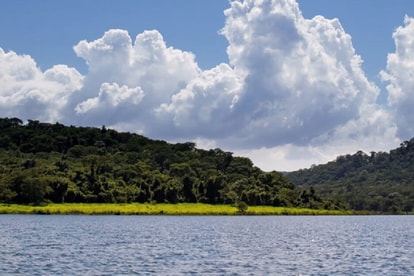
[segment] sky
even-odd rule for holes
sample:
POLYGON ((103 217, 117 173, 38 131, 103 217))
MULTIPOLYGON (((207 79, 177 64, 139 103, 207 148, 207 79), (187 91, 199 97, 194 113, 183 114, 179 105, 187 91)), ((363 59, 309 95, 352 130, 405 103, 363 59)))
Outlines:
POLYGON ((334 160, 337 156, 357 152, 388 151, 414 136, 414 118, 411 111, 414 104, 414 2, 407 0, 388 1, 328 0, 246 0, 242 1, 212 0, 187 1, 151 0, 95 1, 3 0, 0 13, 0 117, 13 117, 83 126, 105 126, 116 130, 140 133, 150 138, 173 142, 194 141, 199 148, 218 148, 248 157, 263 170, 291 171, 334 160))

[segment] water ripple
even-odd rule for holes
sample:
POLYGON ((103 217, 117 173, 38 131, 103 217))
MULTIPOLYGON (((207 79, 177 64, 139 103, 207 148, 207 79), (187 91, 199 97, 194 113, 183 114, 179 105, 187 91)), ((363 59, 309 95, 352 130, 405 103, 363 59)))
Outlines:
POLYGON ((0 275, 198 275, 202 274, 219 275, 414 275, 414 265, 411 259, 414 252, 414 232, 413 228, 414 216, 340 217, 219 217, 109 216, 30 216, 0 215, 0 275))

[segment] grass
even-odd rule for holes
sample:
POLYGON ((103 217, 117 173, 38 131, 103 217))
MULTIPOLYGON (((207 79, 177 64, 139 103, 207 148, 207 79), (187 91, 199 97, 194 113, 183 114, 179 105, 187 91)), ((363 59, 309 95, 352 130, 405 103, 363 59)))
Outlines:
POLYGON ((126 204, 113 204, 109 203, 105 204, 89 203, 66 203, 62 204, 50 204, 42 206, 37 206, 13 204, 0 204, 0 214, 62 214, 67 215, 72 214, 95 215, 351 215, 355 213, 351 211, 325 210, 318 210, 302 208, 292 208, 265 206, 249 206, 246 212, 240 213, 236 207, 229 205, 214 205, 198 203, 162 204, 151 204, 147 203, 143 204, 134 203, 126 204))

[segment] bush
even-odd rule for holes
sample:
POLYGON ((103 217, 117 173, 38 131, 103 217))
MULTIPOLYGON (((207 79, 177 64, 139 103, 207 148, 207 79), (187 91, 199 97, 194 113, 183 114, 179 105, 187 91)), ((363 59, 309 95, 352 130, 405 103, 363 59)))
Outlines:
POLYGON ((244 213, 246 212, 248 208, 248 204, 246 202, 242 201, 238 201, 236 204, 236 207, 240 213, 244 213))

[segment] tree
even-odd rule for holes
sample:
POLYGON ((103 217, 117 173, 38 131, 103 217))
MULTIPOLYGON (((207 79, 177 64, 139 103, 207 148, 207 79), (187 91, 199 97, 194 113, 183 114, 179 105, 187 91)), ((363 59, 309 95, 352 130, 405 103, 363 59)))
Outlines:
POLYGON ((44 202, 46 196, 51 190, 44 178, 40 178, 36 176, 30 175, 30 173, 23 172, 16 175, 12 180, 13 190, 17 193, 16 200, 19 203, 30 203, 39 204, 44 202))
POLYGON ((10 176, 6 175, 2 172, 0 174, 1 178, 0 179, 0 202, 11 203, 13 200, 17 195, 17 193, 12 189, 10 180, 10 176))
POLYGON ((242 201, 238 201, 236 204, 236 206, 238 210, 238 212, 242 214, 246 213, 246 212, 248 209, 248 204, 246 202, 242 201))
POLYGON ((40 180, 41 181, 45 182, 45 185, 49 186, 48 191, 47 198, 54 202, 59 203, 64 203, 69 184, 69 182, 67 178, 54 176, 47 175, 41 177, 40 180))
POLYGON ((281 174, 276 172, 266 173, 254 166, 250 159, 236 156, 220 149, 207 150, 197 149, 194 142, 171 144, 164 141, 153 140, 137 134, 112 130, 105 127, 100 128, 67 126, 58 123, 52 124, 31 120, 25 125, 18 119, 0 119, 0 201, 5 202, 31 203, 52 202, 158 202, 203 202, 215 204, 244 202, 248 205, 272 204, 276 199, 285 204, 293 205, 300 201, 298 189, 281 174))

